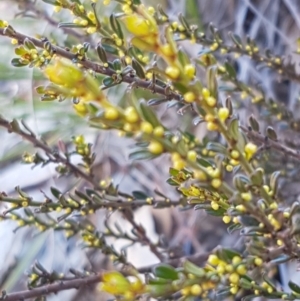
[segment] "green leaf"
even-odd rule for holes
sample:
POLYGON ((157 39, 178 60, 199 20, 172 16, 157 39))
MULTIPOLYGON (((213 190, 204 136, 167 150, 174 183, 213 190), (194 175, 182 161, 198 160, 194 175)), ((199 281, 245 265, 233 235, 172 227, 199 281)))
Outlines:
POLYGON ((61 22, 63 23, 59 23, 58 26, 60 28, 85 28, 88 26, 84 25, 78 24, 71 22, 61 22))
POLYGON ((217 290, 216 293, 217 300, 224 300, 229 296, 231 295, 230 290, 230 288, 225 288, 223 289, 217 290))
POLYGON ((109 19, 110 20, 110 24, 112 28, 112 30, 116 33, 119 38, 123 40, 124 37, 123 34, 120 24, 118 20, 114 14, 112 14, 109 19))
POLYGON ((44 2, 48 4, 55 5, 59 5, 62 3, 57 2, 59 1, 53 0, 41 0, 44 2))
POLYGON ((22 46, 15 48, 15 54, 21 56, 27 53, 28 51, 24 48, 23 44, 22 46))
POLYGON ((237 118, 233 118, 230 122, 228 126, 228 132, 231 137, 236 140, 238 140, 240 132, 239 131, 239 122, 237 118))
POLYGON ((277 134, 274 129, 273 127, 269 126, 268 126, 266 130, 267 137, 272 140, 277 141, 277 134))
POLYGON ((144 192, 140 191, 133 191, 132 194, 134 198, 140 200, 144 200, 148 198, 148 194, 147 196, 144 192))
POLYGON ((270 263, 273 263, 277 265, 278 264, 280 264, 288 261, 291 260, 291 256, 284 255, 280 255, 280 256, 270 261, 270 263))
POLYGON ((122 67, 122 65, 120 59, 115 59, 113 62, 113 69, 117 71, 120 71, 122 67))
POLYGON ((206 213, 213 216, 224 216, 224 215, 226 212, 226 210, 222 208, 217 209, 219 210, 207 209, 206 208, 206 213))
POLYGON ((35 45, 33 43, 29 38, 25 38, 24 43, 25 47, 30 50, 36 49, 35 45))
POLYGON ((291 290, 299 294, 300 294, 300 286, 299 286, 295 283, 291 281, 289 281, 288 284, 291 290))
POLYGON ((241 38, 237 35, 231 32, 230 31, 229 35, 232 40, 236 46, 239 46, 237 47, 242 48, 243 45, 242 42, 241 38))
POLYGON ((178 272, 171 266, 167 264, 162 264, 160 265, 155 267, 153 271, 153 272, 155 275, 157 277, 165 279, 175 280, 179 279, 178 274, 178 272))
POLYGON ((253 115, 253 113, 249 118, 249 125, 251 126, 252 130, 256 131, 254 132, 259 132, 259 128, 260 130, 259 124, 257 120, 253 115))
POLYGON ((140 150, 138 151, 137 151, 130 153, 129 158, 131 160, 144 160, 153 159, 155 156, 147 150, 140 150))
POLYGON ((59 199, 62 194, 59 190, 54 187, 50 187, 50 190, 52 194, 55 198, 59 199))
POLYGON ((143 68, 141 64, 134 58, 132 60, 132 67, 135 71, 137 76, 142 79, 145 79, 145 73, 143 68))
POLYGON ((166 182, 170 185, 173 186, 179 186, 180 184, 181 183, 176 181, 172 178, 168 178, 166 182))
POLYGON ((170 280, 161 278, 155 278, 153 279, 149 279, 149 284, 152 285, 158 285, 160 286, 165 284, 169 284, 170 282, 170 280))
POLYGON ((175 177, 176 176, 177 176, 179 172, 180 171, 176 169, 171 167, 170 169, 169 167, 169 173, 170 175, 175 177))
POLYGON ((194 210, 211 210, 211 207, 210 203, 200 203, 199 205, 199 202, 203 202, 203 200, 201 200, 194 198, 196 199, 192 199, 188 202, 191 204, 198 204, 194 206, 194 210))
POLYGON ((183 265, 184 271, 187 271, 185 272, 190 273, 198 277, 203 277, 205 276, 205 272, 203 268, 199 267, 193 263, 187 260, 186 260, 183 265))
POLYGON ((39 86, 35 88, 37 93, 39 94, 43 94, 46 93, 45 87, 43 86, 39 86))
POLYGON ((179 19, 181 23, 187 32, 190 32, 190 25, 184 16, 180 13, 179 15, 179 19))
POLYGON ((226 155, 228 154, 228 152, 226 148, 226 147, 219 143, 215 142, 209 142, 208 144, 207 142, 206 149, 209 150, 210 150, 214 152, 226 155))
POLYGON ((168 100, 164 99, 151 99, 147 101, 147 105, 149 106, 153 106, 161 104, 166 102, 168 100))
POLYGON ((235 223, 231 225, 227 228, 227 232, 230 234, 232 234, 234 231, 242 229, 242 225, 238 223, 239 224, 235 224, 235 223))
POLYGON ((102 84, 106 87, 108 87, 112 85, 114 85, 114 83, 115 83, 113 78, 108 76, 104 78, 103 79, 102 84))
POLYGON ((99 43, 96 48, 96 49, 98 56, 102 62, 103 64, 107 64, 107 58, 105 50, 100 43, 99 43))
POLYGON ((216 98, 217 98, 218 92, 218 85, 216 77, 216 72, 217 72, 215 67, 210 67, 207 72, 207 82, 208 88, 210 91, 212 96, 216 98))
POLYGON ((270 178, 270 188, 273 192, 275 196, 277 194, 278 186, 278 182, 279 178, 281 175, 281 171, 276 171, 274 172, 273 172, 270 178))
POLYGON ((233 66, 231 65, 227 62, 225 62, 224 66, 227 72, 231 78, 232 79, 236 79, 236 72, 233 66))
POLYGON ((214 165, 207 160, 202 158, 198 158, 200 159, 197 159, 197 163, 204 167, 208 167, 211 166, 211 167, 214 165))
MULTIPOLYGON (((269 277, 265 274, 263 274, 263 280, 269 284, 267 285, 270 285, 276 292, 276 287, 275 285, 269 277)), ((290 282, 292 283, 291 281, 288 283, 290 287, 290 282)), ((300 287, 295 284, 296 285, 300 290, 300 287)))
MULTIPOLYGON (((168 283, 162 284, 154 284, 150 283, 152 284, 148 285, 149 291, 150 296, 155 298, 158 297, 164 296, 170 294, 174 291, 174 289, 172 285, 168 283)), ((150 281, 153 282, 153 280, 150 281)))
POLYGON ((242 257, 240 256, 242 255, 238 252, 232 249, 227 248, 223 248, 219 250, 216 252, 220 252, 220 257, 221 255, 224 259, 231 260, 236 256, 242 257))
POLYGON ((180 62, 181 65, 184 66, 190 64, 190 60, 188 56, 184 51, 180 50, 178 52, 178 58, 180 62))
POLYGON ((21 62, 19 58, 13 58, 11 62, 11 64, 15 67, 23 67, 29 64, 29 62, 21 62))
POLYGON ((119 53, 118 49, 115 47, 111 45, 104 43, 103 42, 102 46, 105 51, 109 53, 117 56, 119 53))
POLYGON ((144 119, 150 123, 154 127, 156 127, 160 125, 160 123, 155 114, 150 107, 148 107, 145 103, 141 102, 140 105, 141 112, 143 116, 144 119))

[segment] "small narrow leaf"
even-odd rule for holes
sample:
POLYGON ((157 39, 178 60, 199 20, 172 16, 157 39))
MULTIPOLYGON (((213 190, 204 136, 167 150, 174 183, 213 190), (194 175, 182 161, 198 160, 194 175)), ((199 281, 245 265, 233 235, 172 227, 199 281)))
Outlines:
POLYGON ((155 267, 153 272, 155 275, 157 277, 165 279, 175 280, 179 279, 178 272, 171 266, 166 264, 162 264, 156 267, 155 267))

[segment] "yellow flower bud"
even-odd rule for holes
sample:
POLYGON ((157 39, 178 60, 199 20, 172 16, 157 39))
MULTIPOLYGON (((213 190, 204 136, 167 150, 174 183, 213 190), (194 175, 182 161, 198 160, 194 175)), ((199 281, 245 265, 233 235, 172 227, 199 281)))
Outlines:
POLYGON ((195 284, 191 286, 190 290, 191 294, 195 296, 199 296, 202 292, 202 288, 201 287, 199 284, 195 284))
POLYGON ((254 259, 254 264, 257 266, 261 266, 263 264, 263 260, 261 258, 257 257, 254 259))
POLYGON ((107 108, 104 113, 105 120, 106 119, 111 120, 115 120, 119 118, 119 114, 118 110, 112 107, 111 108, 107 108))
POLYGON ((235 150, 232 150, 230 154, 231 158, 236 159, 240 158, 239 157, 239 152, 235 150))
POLYGON ((141 124, 140 128, 142 132, 146 133, 147 134, 151 134, 153 130, 153 128, 152 124, 146 121, 143 121, 141 124))
POLYGON ((96 32, 97 28, 95 27, 88 27, 87 29, 87 33, 90 34, 92 34, 96 32))
POLYGON ((188 150, 187 156, 188 160, 195 162, 197 158, 197 154, 196 151, 192 150, 190 150, 189 152, 188 150))
POLYGON ((222 184, 222 181, 221 180, 216 178, 217 179, 213 179, 211 182, 212 187, 216 188, 215 189, 219 188, 222 184))
POLYGON ((168 76, 172 79, 174 80, 178 79, 180 75, 180 70, 178 69, 180 68, 174 67, 169 66, 167 67, 165 72, 167 76, 168 76))
POLYGON ((219 204, 216 202, 212 201, 211 204, 212 209, 216 211, 219 209, 219 204))
POLYGON ((166 56, 171 57, 175 55, 174 51, 173 50, 173 49, 170 44, 166 44, 162 46, 161 49, 162 53, 166 56))
POLYGON ((206 102, 210 107, 214 107, 216 105, 217 101, 214 97, 209 96, 209 97, 206 98, 206 102))
POLYGON ((162 144, 156 141, 151 141, 148 147, 149 152, 153 154, 158 155, 162 153, 164 149, 162 144))
POLYGON ((219 264, 220 260, 217 255, 213 254, 212 254, 210 255, 209 256, 207 262, 212 265, 217 266, 219 264))
POLYGON ((247 202, 252 200, 252 197, 251 192, 247 192, 245 193, 241 193, 241 196, 244 201, 248 201, 247 202))
POLYGON ((231 217, 226 215, 224 216, 223 217, 223 222, 226 224, 230 223, 231 219, 231 217))
POLYGON ((230 288, 230 292, 231 294, 236 295, 238 291, 238 286, 234 286, 230 288))
POLYGON ((191 65, 193 64, 187 64, 189 65, 185 65, 184 68, 184 75, 187 76, 188 79, 193 79, 195 75, 196 71, 195 66, 191 65))
POLYGON ((137 37, 146 37, 155 34, 157 34, 158 30, 157 26, 152 22, 136 14, 129 14, 131 15, 127 15, 122 19, 128 31, 137 37))
POLYGON ((223 107, 218 110, 218 115, 219 119, 223 122, 229 117, 229 112, 228 108, 223 107))
POLYGON ((195 93, 193 92, 186 92, 183 97, 184 97, 184 100, 189 103, 191 103, 195 101, 196 97, 195 93))
POLYGON ((232 273, 229 277, 229 281, 233 284, 238 284, 239 282, 240 276, 236 273, 232 273))
POLYGON ((202 95, 205 99, 209 97, 210 96, 210 92, 207 88, 203 88, 202 93, 202 95))
POLYGON ((130 123, 134 123, 138 121, 139 120, 139 116, 137 112, 134 107, 131 106, 126 108, 124 114, 126 121, 130 123))
POLYGON ((158 126, 156 127, 155 127, 153 131, 153 135, 157 137, 163 137, 164 135, 164 128, 162 126, 158 126))
POLYGON ((246 157, 248 160, 251 159, 256 152, 257 150, 257 146, 254 144, 250 142, 251 143, 247 143, 245 146, 244 150, 246 154, 246 157))
POLYGON ((180 290, 182 291, 180 291, 183 296, 188 296, 190 293, 190 287, 186 287, 182 289, 180 290))
POLYGON ((173 167, 178 170, 180 170, 184 168, 185 167, 185 163, 184 161, 179 159, 180 160, 175 160, 173 164, 173 167))
POLYGON ((212 122, 208 122, 207 125, 207 129, 210 131, 214 131, 218 130, 218 125, 216 123, 212 122))
POLYGON ((14 45, 18 44, 18 40, 13 38, 12 40, 11 38, 11 44, 14 45))
POLYGON ((246 266, 242 264, 238 266, 236 270, 239 275, 246 275, 247 271, 246 266))

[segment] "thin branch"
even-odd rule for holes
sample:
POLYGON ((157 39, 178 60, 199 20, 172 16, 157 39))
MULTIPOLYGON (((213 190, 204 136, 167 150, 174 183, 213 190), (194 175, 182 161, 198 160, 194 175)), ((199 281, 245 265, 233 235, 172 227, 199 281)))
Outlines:
POLYGON ((74 289, 78 289, 81 287, 98 283, 101 281, 102 276, 100 273, 93 275, 84 277, 84 278, 77 279, 65 281, 61 281, 57 283, 51 284, 37 288, 32 288, 34 289, 7 294, 3 291, 1 296, 0 301, 18 301, 27 299, 34 298, 47 295, 65 290, 74 289))
POLYGON ((280 142, 269 139, 265 136, 259 133, 249 129, 243 126, 239 126, 246 134, 249 139, 263 144, 284 154, 294 158, 300 160, 300 152, 297 150, 288 147, 280 143, 280 142))
POLYGON ((48 155, 49 155, 52 161, 57 163, 61 163, 67 166, 74 174, 74 175, 86 180, 87 182, 91 183, 94 187, 99 188, 101 188, 100 187, 96 180, 92 177, 84 172, 79 168, 71 163, 69 160, 59 153, 54 151, 44 142, 31 133, 30 134, 24 131, 18 127, 18 128, 14 127, 11 122, 10 122, 5 119, 0 115, 0 126, 4 127, 5 128, 11 133, 11 132, 15 133, 19 135, 25 140, 29 141, 32 145, 43 150, 48 155))
MULTIPOLYGON (((25 7, 25 11, 17 14, 19 15, 23 15, 29 11, 35 13, 37 17, 41 19, 45 19, 50 25, 56 28, 58 27, 59 23, 52 18, 44 11, 39 10, 36 6, 36 5, 31 2, 27 1, 29 2, 23 3, 25 7)), ((59 28, 65 33, 71 35, 77 38, 78 39, 83 39, 83 38, 87 39, 88 37, 84 35, 80 34, 74 30, 70 28, 68 28, 62 27, 64 28, 59 28)))
MULTIPOLYGON (((156 200, 154 199, 150 202, 146 200, 123 201, 121 198, 116 201, 105 200, 105 195, 103 202, 100 204, 93 204, 89 206, 90 209, 97 210, 102 208, 113 209, 129 209, 127 208, 136 209, 145 206, 150 206, 157 209, 168 208, 183 205, 181 201, 172 201, 156 200)), ((42 202, 32 199, 28 199, 28 207, 39 207, 43 206, 47 208, 55 209, 62 206, 60 203, 48 202, 42 202)), ((15 204, 19 204, 23 201, 20 199, 2 195, 0 194, 0 201, 15 204)), ((76 206, 76 210, 81 210, 81 206, 77 207, 76 206)), ((82 205, 83 207, 87 205, 82 205)))
MULTIPOLYGON (((176 268, 181 266, 184 262, 188 260, 196 265, 200 266, 206 261, 208 257, 211 253, 205 252, 198 252, 200 253, 195 253, 195 254, 177 258, 173 258, 166 261, 164 262, 176 268)), ((147 266, 139 268, 138 271, 140 273, 148 273, 153 271, 153 268, 157 265, 149 265, 151 266, 147 266)))
MULTIPOLYGON (((151 81, 139 79, 138 77, 133 77, 125 74, 122 78, 122 82, 133 84, 134 82, 134 87, 137 87, 148 90, 153 91, 157 94, 166 96, 168 100, 174 99, 182 102, 182 96, 168 89, 168 91, 164 88, 155 84, 152 84, 151 81)), ((3 33, 5 32, 3 28, 0 28, 0 35, 5 36, 12 38, 17 39, 19 43, 23 43, 25 39, 29 39, 36 47, 40 48, 44 48, 44 41, 34 38, 28 36, 15 31, 8 33, 3 33)), ((83 67, 87 69, 92 70, 97 73, 109 76, 113 76, 116 72, 110 68, 106 68, 96 63, 87 59, 79 62, 83 67)), ((52 45, 52 49, 58 56, 66 58, 72 61, 78 59, 76 55, 58 46, 52 45)))
POLYGON ((156 244, 152 243, 150 239, 149 239, 143 226, 141 225, 139 225, 135 222, 133 214, 131 209, 126 209, 128 210, 124 210, 124 216, 131 224, 134 228, 135 232, 134 234, 138 236, 140 242, 145 244, 148 245, 152 253, 156 255, 159 260, 162 261, 164 260, 164 256, 162 254, 158 249, 156 244))

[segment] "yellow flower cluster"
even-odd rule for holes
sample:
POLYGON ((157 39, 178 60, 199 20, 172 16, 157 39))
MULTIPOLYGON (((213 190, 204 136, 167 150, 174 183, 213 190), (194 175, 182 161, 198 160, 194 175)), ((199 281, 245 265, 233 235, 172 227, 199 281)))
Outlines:
POLYGON ((230 292, 234 295, 238 292, 239 288, 239 283, 241 276, 243 276, 247 274, 247 269, 246 265, 243 260, 240 256, 234 256, 229 263, 221 259, 215 254, 211 254, 206 262, 210 265, 208 267, 217 273, 218 276, 223 279, 227 279, 228 282, 231 287, 230 292))
POLYGON ((134 277, 134 281, 130 281, 120 273, 115 271, 111 271, 113 272, 108 272, 104 273, 102 277, 102 281, 100 285, 100 290, 106 292, 110 294, 122 296, 125 300, 134 300, 136 296, 140 295, 146 291, 146 287, 143 283, 138 277, 134 277))

